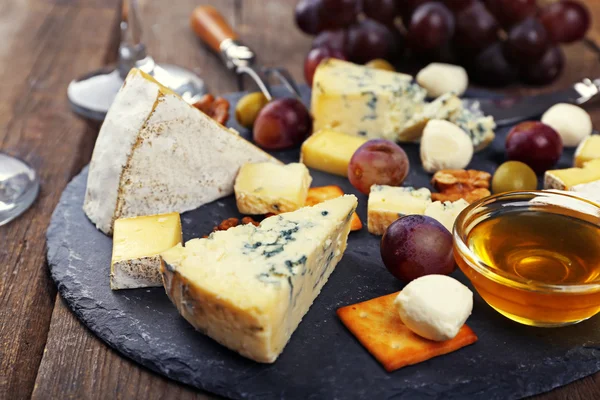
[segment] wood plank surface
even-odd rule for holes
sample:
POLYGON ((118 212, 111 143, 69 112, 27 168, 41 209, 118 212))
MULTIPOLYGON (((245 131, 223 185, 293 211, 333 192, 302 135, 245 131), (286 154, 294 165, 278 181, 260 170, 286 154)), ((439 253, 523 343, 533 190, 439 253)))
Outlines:
MULTIPOLYGON (((98 126, 79 119, 71 113, 66 98, 66 86, 71 79, 102 66, 114 58, 119 0, 25 0, 0 2, 0 52, 0 149, 29 161, 42 175, 42 192, 34 207, 13 223, 0 228, 0 349, 0 399, 54 399, 133 399, 211 399, 216 397, 166 379, 122 357, 94 336, 79 322, 56 292, 45 266, 45 231, 52 211, 66 183, 89 160, 98 126)), ((145 40, 149 51, 158 61, 176 64, 192 69, 206 80, 211 92, 220 94, 237 90, 234 76, 222 66, 220 59, 199 43, 189 30, 188 17, 192 9, 199 4, 212 4, 224 14, 247 44, 255 48, 263 64, 286 67, 299 82, 303 82, 303 61, 312 39, 296 30, 292 20, 294 0, 178 0, 174 2, 140 0, 145 40)), ((557 84, 541 89, 516 86, 505 91, 512 93, 526 93, 551 90, 586 76, 600 76, 599 56, 580 43, 567 48, 567 69, 557 84)), ((600 399, 600 373, 536 398, 542 399, 600 399)), ((596 22, 600 20, 600 1, 586 0, 596 22)), ((595 127, 600 127, 600 109, 594 106, 590 109, 595 127)), ((600 39, 600 21, 589 37, 600 39)))
POLYGON ((72 114, 66 100, 66 85, 74 76, 90 69, 102 62, 111 37, 116 1, 66 3, 42 0, 0 2, 0 83, 0 148, 7 153, 21 157, 34 166, 39 173, 42 185, 40 195, 33 207, 13 223, 0 228, 0 378, 0 398, 15 399, 27 398, 31 394, 44 347, 56 294, 45 264, 45 232, 52 212, 64 187, 75 171, 87 162, 98 127, 89 125, 72 114))

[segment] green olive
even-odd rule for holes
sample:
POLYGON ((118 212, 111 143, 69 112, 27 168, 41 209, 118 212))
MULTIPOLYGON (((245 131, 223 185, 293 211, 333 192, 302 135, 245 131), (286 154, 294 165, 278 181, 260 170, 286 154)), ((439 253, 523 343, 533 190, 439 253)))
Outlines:
POLYGON ((371 68, 390 71, 395 72, 396 70, 392 64, 391 64, 387 61, 383 59, 375 59, 370 61, 364 66, 371 68))
POLYGON ((537 177, 534 171, 530 167, 523 163, 518 161, 508 161, 499 166, 494 175, 492 181, 492 189, 495 194, 512 191, 516 191, 537 190, 537 177))
POLYGON ((269 102, 262 92, 253 92, 242 97, 237 103, 235 111, 236 118, 239 124, 246 128, 252 128, 253 125, 261 109, 269 102))

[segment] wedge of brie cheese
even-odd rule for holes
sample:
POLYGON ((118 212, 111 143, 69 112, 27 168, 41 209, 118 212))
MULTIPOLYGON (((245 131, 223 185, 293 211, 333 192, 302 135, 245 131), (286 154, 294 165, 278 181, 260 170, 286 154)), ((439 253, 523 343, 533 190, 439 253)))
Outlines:
POLYGON ((187 103, 177 95, 137 69, 132 69, 108 112, 97 139, 90 166, 84 206, 84 211, 93 223, 106 234, 112 234, 114 220, 118 218, 174 212, 184 212, 233 193, 233 183, 240 166, 248 162, 278 161, 187 103))
POLYGON ((331 129, 350 135, 368 138, 384 138, 395 140, 408 120, 423 107, 426 94, 425 90, 411 81, 412 77, 408 75, 366 67, 335 59, 329 59, 319 64, 314 76, 312 90, 311 109, 314 119, 314 130, 331 129))
POLYGON ((179 213, 164 214, 117 219, 114 225, 113 247, 110 278, 110 284, 112 290, 162 286, 162 279, 160 273, 160 254, 182 242, 182 231, 179 213))
POLYGON ((163 253, 161 269, 167 294, 184 318, 199 330, 223 345, 255 361, 269 363, 275 361, 326 282, 345 251, 352 217, 357 205, 356 196, 346 195, 316 205, 265 219, 258 227, 248 224, 213 233, 207 239, 193 239, 163 253))

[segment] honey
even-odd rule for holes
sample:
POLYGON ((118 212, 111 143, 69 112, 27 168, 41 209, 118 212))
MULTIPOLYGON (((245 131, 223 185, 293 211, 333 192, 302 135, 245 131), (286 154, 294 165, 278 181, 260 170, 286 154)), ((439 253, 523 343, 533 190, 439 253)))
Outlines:
POLYGON ((557 212, 558 208, 549 206, 544 210, 533 208, 517 208, 513 211, 503 210, 473 224, 464 241, 471 253, 477 256, 471 259, 455 245, 455 255, 458 265, 471 281, 484 300, 503 315, 524 324, 538 326, 560 326, 575 323, 588 318, 600 311, 600 226, 596 217, 578 218, 576 212, 566 211, 557 212), (472 267, 485 262, 485 267, 472 267))

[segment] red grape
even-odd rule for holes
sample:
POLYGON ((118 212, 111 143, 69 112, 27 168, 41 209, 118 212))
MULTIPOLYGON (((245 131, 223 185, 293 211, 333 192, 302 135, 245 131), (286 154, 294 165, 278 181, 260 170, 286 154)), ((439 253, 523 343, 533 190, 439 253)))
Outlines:
POLYGON ((585 6, 579 2, 568 0, 564 0, 559 2, 553 3, 543 8, 540 14, 540 19, 548 32, 551 39, 555 42, 568 43, 580 40, 584 37, 590 26, 590 17, 589 12, 585 6))
POLYGON ((469 6, 477 0, 442 0, 445 5, 451 10, 455 12, 459 11, 469 6))
POLYGON ((380 250, 383 262, 390 273, 398 279, 406 283, 423 276, 433 274, 448 275, 454 271, 456 267, 453 256, 452 235, 441 223, 431 217, 420 215, 407 215, 393 222, 387 229, 381 241, 380 250))
POLYGON ((307 83, 312 86, 313 78, 316 69, 322 60, 329 58, 335 58, 343 60, 346 60, 346 58, 342 51, 337 49, 333 49, 325 47, 315 48, 309 51, 305 60, 304 67, 304 72, 305 78, 307 83))
POLYGON ((336 49, 342 51, 344 50, 346 43, 346 39, 347 35, 345 30, 339 29, 341 30, 329 30, 323 31, 317 35, 314 39, 312 43, 312 48, 325 47, 332 49, 336 49))
POLYGON ((362 10, 368 17, 380 22, 389 26, 393 25, 395 17, 397 14, 396 4, 396 0, 362 0, 362 10))
POLYGON ((535 15, 537 10, 536 1, 534 0, 483 0, 487 8, 504 27, 509 27, 518 22, 528 17, 535 15))
POLYGON ((527 83, 541 85, 553 82, 558 77, 562 71, 564 66, 564 56, 559 46, 549 48, 539 61, 521 67, 520 74, 523 80, 527 83))
POLYGON ((296 4, 295 11, 295 18, 297 26, 304 32, 308 34, 316 34, 325 28, 321 17, 322 11, 322 4, 321 0, 301 0, 296 4))
POLYGON ((454 17, 447 7, 438 2, 431 2, 419 6, 413 13, 408 27, 407 40, 409 45, 414 52, 427 52, 439 49, 449 42, 454 30, 454 17))
POLYGON ((545 53, 548 47, 548 35, 543 25, 536 18, 529 17, 512 27, 508 33, 508 37, 505 43, 504 49, 507 59, 512 63, 516 65, 525 65, 539 60, 545 53))
POLYGON ((348 168, 348 177, 351 184, 357 189, 363 193, 368 194, 372 185, 377 184, 383 185, 400 186, 408 174, 409 168, 409 161, 407 156, 403 149, 392 141, 381 139, 374 139, 368 141, 358 148, 350 160, 348 168))
POLYGON ((366 19, 354 25, 349 28, 346 48, 345 52, 349 60, 359 63, 365 63, 371 60, 379 58, 387 59, 392 51, 392 34, 388 28, 380 23, 370 19, 366 19))
POLYGON ((296 23, 301 30, 308 34, 316 34, 326 29, 336 29, 345 27, 355 22, 358 14, 358 0, 301 0, 296 4, 295 13, 296 23))
POLYGON ((507 137, 506 142, 506 149, 507 155, 510 160, 520 161, 526 164, 539 174, 549 169, 555 165, 559 159, 563 150, 563 146, 561 138, 555 130, 549 126, 537 121, 527 121, 519 124, 512 128, 507 137))
POLYGON ((473 61, 471 68, 469 68, 470 76, 474 81, 491 86, 505 86, 515 81, 518 75, 518 69, 507 61, 503 52, 501 42, 496 42, 478 54, 473 61))
POLYGON ((359 9, 359 0, 321 0, 322 2, 321 18, 325 21, 325 27, 328 29, 337 29, 346 27, 356 22, 359 9))
POLYGON ((498 38, 499 25, 493 15, 489 13, 482 3, 476 2, 470 6, 462 10, 456 14, 456 26, 455 30, 454 43, 466 53, 477 53, 495 42, 498 38))
POLYGON ((293 147, 299 145, 306 137, 310 135, 312 128, 312 119, 306 107, 298 100, 294 98, 281 98, 272 101, 262 108, 258 115, 254 124, 253 134, 253 138, 256 143, 263 148, 275 150, 293 147))
MULTIPOLYGON (((418 7, 422 4, 429 2, 429 0, 396 0, 396 8, 399 14, 406 25, 409 23, 413 13, 418 7)), ((369 1, 371 0, 364 0, 369 1)))

